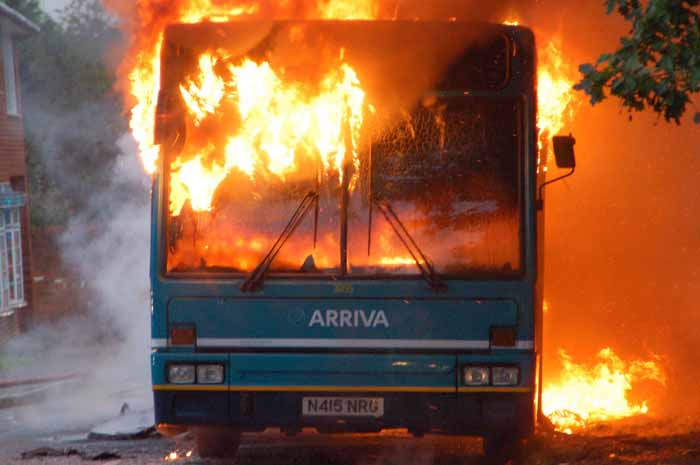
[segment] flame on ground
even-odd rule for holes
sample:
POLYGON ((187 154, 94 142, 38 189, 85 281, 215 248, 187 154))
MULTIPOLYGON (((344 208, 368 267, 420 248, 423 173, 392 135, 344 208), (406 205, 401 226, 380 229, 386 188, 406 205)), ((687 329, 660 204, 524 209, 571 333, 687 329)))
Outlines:
POLYGON ((665 375, 657 360, 636 360, 628 362, 624 361, 609 348, 605 348, 598 353, 599 362, 595 366, 589 367, 575 363, 567 353, 560 349, 560 356, 563 367, 558 383, 545 385, 543 392, 543 412, 552 422, 557 430, 568 434, 583 429, 592 424, 647 414, 649 410, 646 401, 634 403, 627 398, 635 384, 644 381, 652 381, 665 386, 665 375))
POLYGON ((180 453, 176 451, 173 451, 167 454, 163 459, 167 462, 172 462, 187 458, 191 458, 194 451, 190 450, 184 453, 180 453))

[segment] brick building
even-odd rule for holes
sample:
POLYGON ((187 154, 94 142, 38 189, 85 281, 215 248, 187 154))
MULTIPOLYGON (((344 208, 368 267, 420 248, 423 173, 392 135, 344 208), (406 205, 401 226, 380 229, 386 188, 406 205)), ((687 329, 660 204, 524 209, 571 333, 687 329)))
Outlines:
POLYGON ((22 110, 19 87, 20 81, 16 41, 39 31, 37 26, 10 7, 0 2, 0 52, 2 56, 2 66, 0 66, 0 344, 27 326, 31 318, 33 300, 31 270, 31 240, 27 188, 27 173, 22 110))

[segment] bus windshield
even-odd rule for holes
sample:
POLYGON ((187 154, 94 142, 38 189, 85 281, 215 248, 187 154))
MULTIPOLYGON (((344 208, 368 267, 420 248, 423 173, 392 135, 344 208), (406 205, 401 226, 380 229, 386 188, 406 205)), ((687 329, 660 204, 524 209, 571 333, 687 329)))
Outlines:
POLYGON ((346 272, 359 275, 418 274, 415 260, 397 229, 403 228, 440 274, 467 274, 483 272, 511 274, 518 271, 521 265, 520 159, 519 104, 515 101, 462 97, 427 97, 412 111, 374 137, 348 172, 347 224, 342 222, 343 184, 336 176, 322 174, 322 167, 311 161, 283 180, 276 177, 266 179, 252 178, 239 170, 232 170, 217 188, 210 210, 197 212, 189 204, 170 218, 168 268, 172 272, 251 272, 267 254, 297 213, 301 219, 270 267, 271 272, 337 274, 341 272, 341 237, 345 227, 348 235, 346 272), (316 193, 312 203, 303 203, 308 193, 316 193), (385 207, 390 208, 398 222, 387 216, 385 207))
POLYGON ((175 28, 184 38, 204 37, 203 42, 165 47, 163 86, 159 100, 157 133, 164 153, 166 273, 245 274, 264 268, 265 272, 303 276, 411 276, 429 270, 444 277, 487 273, 506 277, 521 272, 522 112, 520 100, 496 96, 509 78, 509 41, 497 34, 462 37, 463 29, 445 25, 404 25, 427 37, 451 30, 463 45, 422 50, 419 45, 434 42, 416 39, 415 54, 378 54, 375 47, 349 46, 336 30, 348 27, 348 37, 361 37, 354 28, 361 27, 368 32, 395 25, 337 25, 330 33, 325 24, 279 26, 247 54, 222 48, 219 42, 226 29, 211 39, 175 28), (469 87, 487 90, 492 97, 473 97, 463 90, 469 87), (303 47, 324 43, 319 53, 303 47), (297 44, 293 50, 278 44, 297 44), (436 62, 426 68, 424 64, 429 58, 436 62))
MULTIPOLYGON (((383 204, 390 207, 408 234, 440 274, 459 274, 477 272, 512 272, 520 269, 520 208, 518 104, 512 101, 482 100, 462 97, 425 99, 409 117, 378 136, 372 147, 369 191, 374 205, 383 204)), ((369 203, 360 195, 351 211, 351 264, 357 273, 402 273, 415 272, 415 261, 381 209, 372 209, 369 203), (368 247, 358 246, 364 239, 368 247)))

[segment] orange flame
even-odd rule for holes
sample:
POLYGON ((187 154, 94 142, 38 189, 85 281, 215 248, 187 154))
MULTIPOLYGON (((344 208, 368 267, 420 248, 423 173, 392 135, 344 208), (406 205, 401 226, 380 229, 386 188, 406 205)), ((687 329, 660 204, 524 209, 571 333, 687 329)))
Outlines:
MULTIPOLYGON (((591 368, 575 363, 567 353, 561 350, 560 355, 563 366, 559 381, 545 386, 543 392, 543 411, 559 431, 568 433, 585 428, 591 424, 647 414, 649 410, 646 402, 631 403, 627 396, 637 382, 648 379, 665 385, 665 377, 657 361, 624 361, 609 348, 604 348, 598 355, 600 362, 591 368)), ((538 166, 546 172, 548 159, 551 154, 549 139, 564 129, 573 119, 577 102, 573 88, 575 74, 572 66, 565 61, 559 42, 553 39, 543 48, 539 50, 538 79, 538 110, 537 121, 540 133, 538 166)), ((544 313, 549 311, 549 304, 544 301, 544 313)))
POLYGON ((136 103, 131 112, 130 126, 132 133, 138 144, 142 161, 145 169, 150 174, 154 174, 159 154, 159 147, 154 144, 154 130, 157 101, 160 88, 160 55, 162 44, 162 36, 160 36, 154 49, 141 52, 136 56, 136 65, 129 75, 132 96, 136 99, 136 103))
POLYGON ((636 383, 644 380, 653 381, 665 386, 665 376, 657 361, 651 360, 647 361, 637 360, 626 363, 609 348, 605 348, 597 354, 600 362, 591 368, 575 363, 567 353, 560 349, 560 356, 563 367, 558 383, 546 385, 543 391, 543 410, 558 430, 570 434, 574 431, 582 429, 592 424, 646 414, 649 410, 646 401, 639 403, 631 403, 627 396, 636 383))
MULTIPOLYGON (((163 7, 155 4, 149 7, 147 3, 139 6, 139 13, 143 18, 143 30, 137 30, 139 40, 134 43, 134 57, 130 60, 131 68, 128 72, 130 93, 135 102, 131 111, 130 127, 139 147, 140 156, 147 173, 154 174, 161 149, 154 143, 155 115, 160 85, 160 54, 165 26, 170 22, 195 23, 204 21, 223 22, 239 16, 253 16, 262 14, 259 1, 238 1, 223 5, 215 0, 173 1, 172 6, 163 7)), ((376 19, 379 9, 378 0, 316 0, 315 6, 304 13, 307 18, 333 19, 376 19)), ((282 1, 275 11, 282 17, 290 16, 292 5, 282 1)), ((105 0, 106 3, 115 5, 113 9, 124 12, 124 6, 112 0, 105 0)), ((199 105, 205 105, 201 110, 206 112, 211 101, 199 101, 199 105)))
POLYGON ((205 119, 207 115, 214 114, 225 95, 226 87, 224 80, 215 73, 214 68, 216 64, 216 59, 210 54, 203 54, 199 59, 200 73, 199 82, 190 81, 187 86, 180 86, 181 93, 188 109, 192 115, 197 126, 205 119))
POLYGON ((415 266, 415 261, 412 257, 402 256, 396 256, 394 257, 383 257, 379 260, 379 264, 383 265, 394 266, 415 266))
POLYGON ((538 109, 537 122, 540 132, 539 142, 540 154, 537 164, 545 170, 551 150, 548 143, 548 139, 558 134, 573 118, 575 102, 573 86, 575 81, 574 72, 570 64, 565 62, 558 40, 552 40, 543 48, 539 50, 538 77, 538 109))
MULTIPOLYGON (((225 53, 206 52, 199 57, 198 68, 179 89, 195 128, 202 126, 225 105, 235 107, 241 121, 227 137, 222 156, 214 156, 218 148, 211 144, 187 149, 171 164, 170 211, 177 216, 188 201, 194 212, 209 212, 217 186, 234 170, 247 177, 272 176, 282 180, 299 170, 295 157, 299 151, 318 160, 323 170, 343 178, 343 164, 350 162, 358 168, 357 148, 366 110, 365 93, 354 69, 344 61, 341 49, 337 64, 327 71, 313 87, 288 79, 268 62, 248 60, 235 64, 226 62, 225 53)), ((544 411, 561 431, 572 431, 591 423, 647 413, 648 405, 630 403, 626 396, 638 380, 665 381, 656 361, 624 362, 608 348, 598 354, 602 361, 592 369, 576 364, 562 351, 563 370, 560 382, 546 386, 543 399, 544 411)), ((160 86, 160 55, 165 25, 170 22, 228 21, 231 17, 260 14, 258 2, 236 2, 236 6, 215 5, 213 0, 188 0, 178 3, 163 15, 151 11, 150 26, 137 44, 129 76, 131 95, 135 98, 130 124, 145 167, 150 174, 156 171, 160 149, 154 142, 155 113, 160 86)), ((555 40, 540 50, 538 73, 538 116, 540 155, 545 159, 537 164, 545 170, 550 149, 546 140, 561 131, 572 118, 575 102, 572 87, 575 77, 555 40)), ((211 242, 184 246, 181 252, 184 263, 199 261, 196 246, 209 249, 210 265, 230 263, 230 255, 235 252, 237 268, 247 270, 258 262, 259 251, 269 249, 271 240, 252 232, 240 231, 233 244, 210 237, 211 242)), ((315 8, 307 17, 331 19, 371 19, 377 16, 378 0, 317 0, 315 8)), ((319 238, 319 251, 315 257, 317 264, 327 269, 335 260, 321 251, 337 249, 334 236, 326 234, 319 238)), ((415 261, 384 245, 381 265, 412 266, 415 261)), ((178 452, 172 452, 165 460, 178 460, 178 452)), ((509 20, 505 24, 517 25, 519 21, 509 20)))
POLYGON ((320 17, 326 19, 340 19, 365 20, 377 18, 379 9, 378 0, 319 0, 318 5, 320 13, 320 17))
POLYGON ((226 81, 213 70, 219 58, 204 53, 199 60, 199 75, 185 86, 181 86, 181 93, 196 126, 210 115, 217 114, 223 100, 235 103, 241 122, 238 129, 228 134, 224 164, 212 163, 206 168, 203 162, 215 150, 215 146, 208 146, 205 153, 185 154, 174 163, 171 179, 171 213, 177 217, 188 199, 194 211, 209 211, 215 190, 232 170, 236 169, 252 178, 259 175, 270 174, 282 178, 300 168, 295 164, 297 153, 307 151, 310 157, 319 157, 325 171, 336 172, 341 180, 347 149, 351 150, 352 163, 359 168, 359 161, 356 150, 363 121, 365 94, 354 70, 344 62, 327 73, 316 91, 308 91, 302 83, 284 81, 268 62, 258 63, 248 59, 238 66, 227 65, 231 80, 226 81), (348 143, 345 132, 349 129, 351 136, 348 143))
POLYGON ((193 452, 191 449, 183 454, 178 453, 177 451, 173 451, 167 454, 163 459, 167 462, 179 461, 177 460, 185 458, 189 458, 192 456, 193 452))
POLYGON ((256 13, 260 10, 258 4, 253 2, 242 2, 238 1, 235 3, 243 3, 238 5, 225 5, 215 4, 210 0, 188 0, 186 8, 182 13, 179 19, 181 23, 198 23, 207 20, 214 22, 224 22, 228 21, 233 17, 237 17, 243 15, 251 15, 256 13))

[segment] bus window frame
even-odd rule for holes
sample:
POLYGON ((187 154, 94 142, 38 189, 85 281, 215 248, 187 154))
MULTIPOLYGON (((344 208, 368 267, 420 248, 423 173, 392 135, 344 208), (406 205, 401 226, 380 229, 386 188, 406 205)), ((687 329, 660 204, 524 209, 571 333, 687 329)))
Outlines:
MULTIPOLYGON (((527 95, 514 95, 505 93, 479 92, 477 96, 466 92, 451 91, 439 93, 448 96, 466 95, 477 98, 512 101, 517 107, 518 142, 518 192, 520 208, 519 234, 520 244, 520 267, 512 272, 475 270, 471 272, 439 274, 440 278, 446 280, 477 281, 483 280, 508 282, 513 281, 520 281, 526 277, 528 272, 527 253, 527 233, 526 228, 527 220, 527 197, 525 177, 527 172, 526 165, 528 161, 528 149, 525 145, 527 139, 524 132, 528 129, 527 110, 527 95)), ((169 158, 163 154, 162 187, 159 207, 162 211, 161 218, 160 242, 161 258, 159 266, 161 277, 170 280, 180 281, 189 280, 228 280, 243 279, 251 274, 249 272, 231 271, 223 272, 213 271, 179 272, 167 270, 170 214, 169 213, 169 181, 170 171, 169 158)), ((351 273, 343 274, 339 272, 330 273, 276 272, 271 270, 266 273, 266 280, 275 279, 285 280, 348 281, 375 281, 379 280, 402 281, 413 281, 422 279, 417 268, 415 274, 397 274, 391 273, 363 274, 351 273)))

